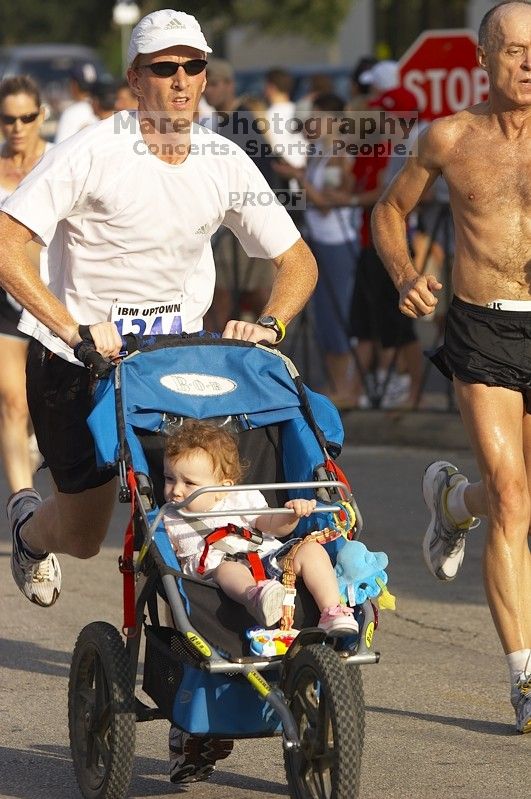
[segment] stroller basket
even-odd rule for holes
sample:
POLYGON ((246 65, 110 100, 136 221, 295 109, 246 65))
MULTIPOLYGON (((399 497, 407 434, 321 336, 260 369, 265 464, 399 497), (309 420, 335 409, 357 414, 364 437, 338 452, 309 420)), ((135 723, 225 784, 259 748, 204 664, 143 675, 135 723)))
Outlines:
POLYGON ((143 688, 166 718, 192 733, 226 736, 227 713, 232 713, 238 720, 239 727, 232 735, 248 736, 280 733, 281 727, 278 717, 270 707, 262 702, 244 677, 237 673, 208 674, 198 667, 201 660, 181 634, 172 628, 145 625, 146 649, 144 667, 143 688))

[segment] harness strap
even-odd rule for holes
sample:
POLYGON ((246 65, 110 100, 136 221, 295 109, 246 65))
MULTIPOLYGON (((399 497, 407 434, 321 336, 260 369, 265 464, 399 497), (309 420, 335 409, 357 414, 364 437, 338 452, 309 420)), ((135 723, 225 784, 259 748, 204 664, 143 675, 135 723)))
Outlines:
MULTIPOLYGON (((256 534, 249 530, 230 523, 224 527, 218 528, 204 537, 204 546, 197 569, 197 572, 202 575, 205 571, 207 558, 210 546, 229 535, 238 535, 244 539, 252 542, 256 542, 256 534)), ((257 552, 248 552, 243 554, 245 554, 250 566, 252 575, 257 582, 265 579, 265 572, 260 557, 257 552)))

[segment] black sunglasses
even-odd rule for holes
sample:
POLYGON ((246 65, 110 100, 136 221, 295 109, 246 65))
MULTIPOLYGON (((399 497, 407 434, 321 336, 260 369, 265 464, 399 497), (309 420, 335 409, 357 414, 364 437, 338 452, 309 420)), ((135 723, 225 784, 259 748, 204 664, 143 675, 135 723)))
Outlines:
POLYGON ((6 114, 0 114, 0 120, 3 124, 8 125, 13 125, 19 120, 25 125, 34 122, 41 112, 39 111, 27 114, 18 116, 14 116, 6 114))
POLYGON ((150 64, 140 65, 151 70, 156 76, 163 77, 169 77, 175 75, 181 66, 187 75, 194 76, 199 74, 204 71, 207 65, 207 61, 203 59, 192 59, 182 63, 167 61, 155 62, 150 64))

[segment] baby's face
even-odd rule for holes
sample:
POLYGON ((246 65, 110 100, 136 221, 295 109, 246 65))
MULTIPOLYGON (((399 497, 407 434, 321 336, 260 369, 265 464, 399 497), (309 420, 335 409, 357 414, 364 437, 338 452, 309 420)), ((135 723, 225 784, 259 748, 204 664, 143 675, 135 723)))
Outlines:
MULTIPOLYGON (((221 485, 222 481, 227 486, 231 481, 223 480, 216 472, 211 459, 207 453, 199 448, 185 453, 173 459, 164 458, 164 473, 165 483, 164 492, 165 500, 181 502, 200 487, 221 485)), ((210 511, 215 504, 222 498, 223 492, 204 493, 185 506, 186 510, 201 512, 210 511)))

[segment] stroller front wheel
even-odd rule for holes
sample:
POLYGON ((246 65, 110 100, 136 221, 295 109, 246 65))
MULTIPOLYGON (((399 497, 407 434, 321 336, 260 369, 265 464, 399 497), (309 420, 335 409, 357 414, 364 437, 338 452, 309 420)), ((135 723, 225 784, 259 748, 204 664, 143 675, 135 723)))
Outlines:
POLYGON ((84 799, 121 799, 125 796, 131 777, 135 746, 136 719, 134 707, 134 691, 129 661, 121 636, 113 626, 104 622, 95 622, 86 626, 79 635, 74 649, 70 671, 68 703, 70 746, 78 785, 84 799))
POLYGON ((300 749, 285 749, 284 756, 287 779, 292 799, 354 799, 358 798, 361 755, 360 724, 356 717, 360 697, 355 700, 353 694, 353 682, 344 665, 332 648, 324 644, 313 644, 304 647, 298 652, 289 666, 283 686, 285 696, 294 718, 301 743, 300 749))

